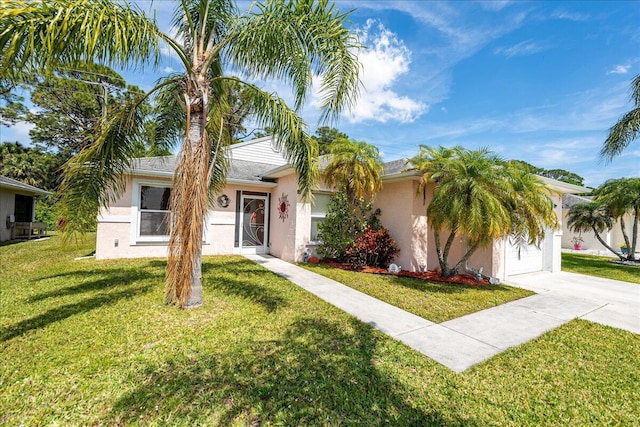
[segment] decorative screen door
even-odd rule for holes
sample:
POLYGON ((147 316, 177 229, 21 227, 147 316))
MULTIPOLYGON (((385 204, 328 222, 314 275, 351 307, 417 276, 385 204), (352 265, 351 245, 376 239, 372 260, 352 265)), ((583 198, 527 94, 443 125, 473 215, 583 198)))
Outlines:
POLYGON ((248 195, 241 196, 241 223, 239 224, 240 230, 240 246, 243 253, 263 253, 267 252, 268 199, 266 196, 248 195))

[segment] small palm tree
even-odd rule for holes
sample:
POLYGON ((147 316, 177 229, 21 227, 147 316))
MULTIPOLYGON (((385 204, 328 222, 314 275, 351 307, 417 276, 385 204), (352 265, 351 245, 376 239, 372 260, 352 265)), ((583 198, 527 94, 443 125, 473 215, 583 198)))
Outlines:
POLYGON ((635 253, 638 242, 638 227, 640 220, 640 178, 622 178, 605 181, 594 193, 594 200, 607 208, 613 218, 619 221, 623 237, 627 248, 630 248, 626 257, 629 261, 635 261, 635 253), (631 239, 629 236, 624 217, 628 214, 632 217, 631 230, 631 239))
POLYGON ((382 187, 382 176, 384 170, 378 148, 365 142, 340 138, 329 146, 330 161, 324 172, 324 180, 326 185, 333 186, 346 193, 349 204, 353 206, 360 199, 373 197, 382 187))
POLYGON ((632 109, 621 117, 617 123, 610 129, 610 133, 605 141, 601 150, 601 156, 609 160, 621 154, 624 149, 633 141, 638 138, 640 131, 640 74, 633 79, 631 86, 631 99, 634 105, 632 109))
POLYGON ((123 0, 4 0, 0 9, 0 75, 4 76, 14 69, 50 72, 60 66, 84 60, 124 67, 158 66, 161 44, 171 50, 183 67, 182 72, 165 77, 149 93, 134 99, 107 115, 93 144, 82 151, 68 166, 62 188, 68 203, 69 225, 81 225, 96 214, 99 206, 106 206, 124 191, 125 175, 131 165, 135 144, 144 127, 140 109, 146 99, 157 94, 161 109, 158 126, 159 134, 177 141, 181 148, 172 186, 170 241, 166 287, 166 302, 184 307, 194 307, 202 304, 201 254, 204 220, 213 195, 224 186, 227 169, 225 149, 231 143, 225 119, 230 114, 229 85, 239 83, 253 106, 254 119, 259 127, 273 129, 277 143, 299 174, 299 187, 303 195, 308 195, 317 175, 314 159, 317 155, 317 146, 305 132, 304 122, 296 113, 310 93, 313 75, 319 76, 323 119, 336 117, 342 109, 351 105, 357 95, 359 66, 356 55, 360 43, 345 27, 346 14, 341 14, 326 0, 267 0, 243 12, 238 11, 233 0, 183 0, 177 3, 173 24, 178 34, 165 34, 152 19, 135 5, 123 0), (289 108, 282 99, 230 74, 229 70, 254 78, 276 78, 292 86, 295 101, 294 109, 289 108))
POLYGON ((614 218, 610 211, 602 203, 592 202, 577 204, 571 207, 567 216, 567 225, 571 231, 580 233, 587 232, 593 232, 599 242, 604 246, 623 260, 624 256, 611 247, 601 236, 602 233, 612 229, 614 222, 614 218))
POLYGON ((545 227, 556 228, 558 223, 548 191, 544 184, 528 171, 509 164, 487 149, 469 150, 459 147, 450 148, 421 146, 419 155, 410 160, 422 173, 421 190, 430 182, 435 183, 434 196, 427 209, 427 218, 434 232, 434 240, 441 271, 444 277, 454 276, 478 248, 490 245, 494 239, 516 232, 523 234, 529 243, 538 243, 544 236, 545 227), (457 236, 465 237, 468 249, 452 267, 449 259, 450 251, 457 236), (442 237, 448 233, 443 247, 442 237))

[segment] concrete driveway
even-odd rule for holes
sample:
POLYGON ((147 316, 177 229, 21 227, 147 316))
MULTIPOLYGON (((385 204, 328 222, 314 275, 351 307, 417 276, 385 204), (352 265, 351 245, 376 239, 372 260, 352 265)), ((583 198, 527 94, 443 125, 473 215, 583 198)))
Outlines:
POLYGON ((559 302, 566 300, 568 305, 582 302, 597 307, 589 311, 575 313, 576 317, 640 334, 640 269, 638 275, 638 284, 631 283, 566 272, 550 273, 544 272, 513 276, 506 279, 509 284, 534 291, 540 296, 551 297, 559 302))

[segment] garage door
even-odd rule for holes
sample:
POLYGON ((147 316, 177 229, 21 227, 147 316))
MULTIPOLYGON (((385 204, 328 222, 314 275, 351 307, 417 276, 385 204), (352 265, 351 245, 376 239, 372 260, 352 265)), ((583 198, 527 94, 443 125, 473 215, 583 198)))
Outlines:
POLYGON ((507 243, 506 262, 506 276, 541 271, 543 270, 543 243, 541 243, 540 248, 534 245, 518 246, 512 238, 509 238, 507 243))

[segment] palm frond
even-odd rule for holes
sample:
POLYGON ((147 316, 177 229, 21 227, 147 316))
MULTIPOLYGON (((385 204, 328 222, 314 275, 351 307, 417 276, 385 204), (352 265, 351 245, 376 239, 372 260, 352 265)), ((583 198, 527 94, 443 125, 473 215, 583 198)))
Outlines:
POLYGON ((257 10, 253 10, 237 19, 229 31, 230 44, 224 54, 231 62, 249 74, 263 78, 267 77, 280 79, 292 85, 295 98, 295 109, 299 109, 304 102, 311 88, 312 70, 321 80, 320 97, 323 111, 322 120, 336 117, 343 109, 352 106, 358 96, 360 65, 357 59, 357 52, 361 46, 356 36, 344 27, 347 14, 341 14, 325 0, 316 2, 309 0, 284 3, 278 0, 272 0, 256 6, 257 10))
POLYGON ((21 68, 52 69, 59 65, 88 60, 118 65, 124 68, 131 66, 132 62, 138 64, 149 63, 156 64, 159 58, 159 38, 161 33, 154 21, 147 16, 137 7, 124 2, 115 2, 107 0, 37 0, 30 2, 18 0, 5 0, 0 11, 0 70, 5 71, 17 65, 21 68))
POLYGON ((273 94, 264 91, 252 84, 241 82, 245 90, 245 94, 253 105, 255 114, 254 118, 258 127, 269 127, 274 132, 276 148, 281 149, 289 162, 298 173, 298 180, 299 194, 307 200, 311 195, 311 191, 314 187, 318 177, 318 167, 317 163, 318 151, 317 143, 305 131, 306 125, 302 119, 288 106, 284 100, 273 94))
POLYGON ((624 149, 628 147, 630 143, 637 139, 640 135, 640 75, 636 75, 631 84, 631 99, 634 105, 632 109, 621 117, 611 128, 608 136, 604 143, 600 153, 601 157, 607 161, 611 161, 615 157, 620 155, 624 149))
POLYGON ((109 112, 105 120, 98 125, 96 131, 98 135, 93 143, 82 150, 65 165, 60 191, 63 196, 62 203, 66 223, 65 231, 70 233, 81 232, 91 229, 90 224, 94 224, 99 208, 106 207, 120 196, 125 188, 126 173, 129 172, 136 148, 144 131, 144 114, 139 107, 144 101, 145 97, 140 95, 114 107, 109 112))

